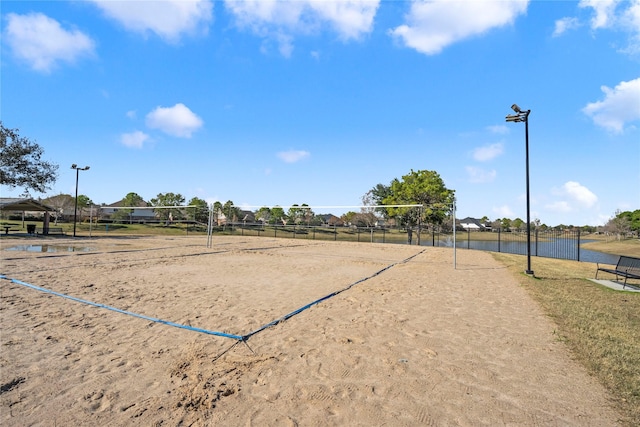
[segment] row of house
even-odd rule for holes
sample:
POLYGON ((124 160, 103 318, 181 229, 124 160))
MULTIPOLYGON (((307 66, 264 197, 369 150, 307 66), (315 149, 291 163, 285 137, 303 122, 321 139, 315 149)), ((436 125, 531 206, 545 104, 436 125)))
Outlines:
MULTIPOLYGON (((89 220, 94 221, 109 221, 118 220, 136 223, 155 222, 159 219, 156 213, 156 208, 141 200, 132 210, 123 200, 107 205, 78 208, 75 212, 75 201, 71 196, 61 195, 38 201, 32 199, 5 199, 4 206, 8 206, 12 203, 27 202, 19 205, 21 209, 17 210, 3 209, 3 214, 7 215, 12 212, 17 215, 35 218, 41 218, 45 211, 49 213, 53 221, 65 221, 72 220, 76 214, 79 221, 89 220), (22 209, 26 206, 39 206, 39 210, 22 209), (117 214, 124 210, 123 216, 117 214)), ((230 222, 255 223, 256 219, 254 212, 246 210, 237 210, 233 218, 227 218, 222 209, 215 214, 216 225, 224 225, 230 222)), ((331 226, 343 226, 344 222, 337 216, 330 214, 318 215, 324 225, 331 226)))
MULTIPOLYGON (((146 202, 142 200, 133 210, 122 200, 108 205, 79 209, 77 214, 81 220, 92 218, 94 220, 113 220, 119 211, 126 209, 126 216, 119 219, 137 223, 158 221, 156 210, 146 202)), ((44 206, 48 206, 54 219, 69 220, 75 216, 75 207, 73 197, 61 195, 40 201, 33 201, 44 206)), ((256 223, 256 218, 253 212, 246 210, 239 210, 236 217, 229 219, 222 210, 217 213, 215 219, 218 225, 223 225, 233 221, 247 223, 256 223)), ((458 227, 471 231, 492 231, 491 223, 484 223, 477 219, 470 217, 455 221, 458 227)), ((345 226, 344 220, 332 214, 317 215, 322 220, 322 224, 326 226, 345 226)), ((9 201, 16 201, 21 199, 7 199, 9 201)), ((22 199, 24 201, 33 199, 22 199)))

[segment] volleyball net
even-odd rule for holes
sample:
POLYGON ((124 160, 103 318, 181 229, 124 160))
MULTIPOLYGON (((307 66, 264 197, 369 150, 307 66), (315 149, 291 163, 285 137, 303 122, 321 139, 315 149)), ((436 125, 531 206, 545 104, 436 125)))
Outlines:
POLYGON ((207 234, 206 247, 211 248, 215 234, 238 234, 244 236, 267 236, 300 239, 367 242, 374 243, 402 243, 438 246, 451 246, 454 252, 453 257, 454 269, 456 264, 455 208, 456 203, 363 205, 309 205, 305 204, 279 205, 253 205, 216 202, 205 206, 198 205, 150 206, 125 206, 104 209, 117 209, 121 222, 140 223, 157 223, 167 226, 183 225, 188 233, 189 229, 207 234), (428 211, 440 213, 440 222, 436 233, 436 224, 431 224, 422 218, 428 211))

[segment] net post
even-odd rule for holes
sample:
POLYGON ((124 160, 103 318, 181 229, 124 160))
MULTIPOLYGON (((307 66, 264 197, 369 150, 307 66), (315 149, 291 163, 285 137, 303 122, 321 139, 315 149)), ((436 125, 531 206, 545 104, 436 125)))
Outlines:
POLYGON ((456 201, 455 196, 452 203, 452 208, 453 216, 452 214, 453 228, 453 263, 454 271, 457 267, 456 250, 457 247, 456 242, 456 201))

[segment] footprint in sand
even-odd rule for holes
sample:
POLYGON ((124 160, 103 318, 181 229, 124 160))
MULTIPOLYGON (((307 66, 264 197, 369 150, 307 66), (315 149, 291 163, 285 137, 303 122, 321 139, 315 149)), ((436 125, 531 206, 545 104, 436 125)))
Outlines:
POLYGON ((424 352, 428 358, 432 359, 437 357, 438 355, 438 353, 436 351, 429 348, 425 348, 424 351, 424 352))

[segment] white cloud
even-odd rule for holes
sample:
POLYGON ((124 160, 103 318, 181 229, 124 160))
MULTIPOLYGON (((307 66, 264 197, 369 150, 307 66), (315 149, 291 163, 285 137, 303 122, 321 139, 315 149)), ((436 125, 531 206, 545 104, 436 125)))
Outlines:
POLYGON ((500 155, 504 152, 504 147, 502 143, 497 143, 489 145, 482 147, 476 148, 472 153, 474 160, 482 162, 491 160, 500 155))
MULTIPOLYGON (((245 1, 225 0, 225 5, 228 11, 235 17, 236 25, 240 28, 249 30, 261 37, 278 44, 278 49, 283 56, 291 55, 293 48, 293 36, 312 34, 327 26, 333 29, 341 40, 359 39, 372 30, 375 16, 380 0, 345 0, 327 1, 305 0, 288 1, 276 0, 249 0, 245 1)), ((266 51, 269 44, 263 44, 261 50, 266 51)))
POLYGON ((137 115, 137 112, 135 110, 131 110, 127 112, 126 115, 129 119, 136 119, 137 115))
POLYGON ((621 1, 619 0, 580 0, 579 7, 584 9, 589 8, 593 9, 593 15, 590 22, 590 26, 592 30, 608 29, 625 32, 629 34, 629 46, 619 49, 622 53, 635 54, 640 52, 640 0, 621 1))
POLYGON ((545 208, 551 211, 565 213, 591 208, 596 205, 598 201, 598 197, 586 187, 575 181, 568 181, 559 188, 555 188, 551 190, 552 195, 559 197, 560 199, 546 205, 545 208))
MULTIPOLYGON (((290 58, 292 54, 294 49, 293 38, 286 34, 277 34, 275 37, 278 46, 278 50, 281 55, 286 58, 290 58)), ((262 50, 263 54, 269 52, 267 40, 263 44, 262 50)))
POLYGON ((37 71, 48 73, 60 62, 74 63, 77 58, 94 54, 95 42, 88 36, 76 29, 63 29, 59 22, 41 13, 32 13, 25 15, 10 13, 6 17, 7 23, 3 33, 3 38, 15 56, 29 64, 30 67, 37 71))
POLYGON ((376 14, 379 4, 379 0, 344 0, 342 1, 313 1, 309 2, 309 6, 324 20, 328 21, 331 25, 338 33, 342 39, 358 39, 364 34, 368 33, 372 30, 374 18, 376 14))
POLYGON ((143 132, 139 131, 134 131, 134 132, 122 134, 121 137, 121 143, 126 146, 132 148, 138 148, 138 149, 142 148, 144 144, 149 138, 149 136, 143 132))
POLYGON ((615 15, 614 15, 617 4, 620 0, 581 0, 579 4, 579 8, 593 8, 595 13, 591 21, 591 25, 592 29, 605 28, 611 25, 615 19, 615 15))
POLYGON ((389 31, 392 36, 406 45, 428 55, 438 54, 446 47, 461 40, 482 34, 492 29, 512 24, 519 15, 526 13, 529 0, 497 1, 444 1, 440 0, 430 1, 413 0, 409 12, 405 17, 406 23, 389 31))
POLYGON ((620 20, 621 24, 630 34, 630 38, 629 47, 623 51, 631 55, 640 53, 640 0, 635 0, 630 2, 629 8, 623 13, 620 20))
POLYGON ((287 163, 294 163, 307 158, 310 157, 310 153, 306 151, 298 150, 291 150, 277 153, 277 157, 287 163))
POLYGON ((622 133, 626 124, 640 120, 640 78, 631 81, 619 83, 614 89, 602 85, 601 89, 605 96, 603 100, 587 104, 582 110, 587 115, 592 118, 595 124, 615 133, 622 133))
POLYGON ((172 107, 158 107, 146 115, 146 124, 149 128, 158 129, 170 135, 185 138, 190 138, 193 132, 202 127, 203 123, 202 119, 195 114, 187 107, 183 103, 179 103, 172 107))
POLYGON ((597 196, 586 187, 577 182, 573 181, 568 181, 563 185, 562 190, 565 195, 582 207, 590 208, 596 204, 598 199, 597 196))
POLYGON ((577 28, 580 26, 579 20, 574 17, 567 17, 560 19, 555 22, 555 27, 554 31, 552 35, 553 37, 557 37, 563 34, 567 31, 577 28))
POLYGON ((490 171, 475 167, 469 166, 465 168, 469 177, 469 181, 473 183, 482 183, 493 182, 497 174, 495 170, 490 170, 490 171))
POLYGON ((212 20, 213 3, 209 0, 192 0, 188 1, 178 0, 146 1, 125 1, 93 0, 97 7, 101 9, 106 16, 118 22, 127 30, 144 34, 154 33, 166 41, 173 43, 178 42, 183 34, 207 34, 208 26, 212 20))

